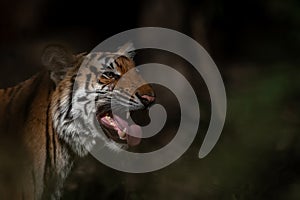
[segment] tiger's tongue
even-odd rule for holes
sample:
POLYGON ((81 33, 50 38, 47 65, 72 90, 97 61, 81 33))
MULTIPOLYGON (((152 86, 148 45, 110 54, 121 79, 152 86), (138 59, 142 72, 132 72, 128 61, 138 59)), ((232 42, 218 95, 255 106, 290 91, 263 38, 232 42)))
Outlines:
POLYGON ((114 120, 116 121, 119 126, 120 129, 123 130, 124 130, 125 127, 127 131, 126 136, 127 142, 129 146, 134 146, 138 145, 141 141, 142 136, 142 132, 141 127, 135 124, 129 126, 127 122, 118 116, 117 115, 113 115, 114 120))

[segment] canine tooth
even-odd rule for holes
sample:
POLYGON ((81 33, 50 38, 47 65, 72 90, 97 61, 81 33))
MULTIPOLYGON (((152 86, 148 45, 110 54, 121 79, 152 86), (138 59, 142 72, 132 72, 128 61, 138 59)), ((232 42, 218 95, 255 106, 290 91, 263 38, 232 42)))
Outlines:
POLYGON ((126 114, 126 119, 128 119, 130 115, 129 110, 126 114))
POLYGON ((119 135, 120 140, 121 139, 125 139, 126 133, 125 134, 122 130, 121 133, 121 135, 119 135))
POLYGON ((126 133, 127 132, 127 128, 124 128, 123 131, 123 133, 126 133))

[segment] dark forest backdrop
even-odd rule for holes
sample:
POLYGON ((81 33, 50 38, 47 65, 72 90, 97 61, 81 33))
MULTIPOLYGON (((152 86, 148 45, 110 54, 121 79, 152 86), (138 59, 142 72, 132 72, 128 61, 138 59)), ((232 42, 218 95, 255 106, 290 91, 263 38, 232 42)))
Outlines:
MULTIPOLYGON (((103 40, 117 33, 133 28, 147 26, 156 26, 174 29, 190 36, 204 46, 216 63, 224 79, 228 98, 228 112, 225 127, 217 146, 205 159, 198 159, 197 155, 201 142, 201 134, 186 153, 178 160, 167 168, 147 174, 129 174, 116 171, 103 165, 90 156, 79 160, 65 186, 63 199, 204 199, 228 199, 232 200, 255 199, 300 199, 300 122, 299 118, 300 84, 300 60, 298 55, 300 51, 300 2, 296 0, 250 0, 243 1, 233 0, 198 0, 106 1, 40 0, 12 1, 2 0, 0 6, 0 87, 11 86, 28 78, 42 68, 40 57, 42 50, 47 44, 56 43, 64 44, 77 53, 91 50, 103 40)), ((209 119, 209 97, 203 85, 203 95, 204 125, 209 119)), ((206 127, 204 126, 200 132, 204 135, 206 127)))

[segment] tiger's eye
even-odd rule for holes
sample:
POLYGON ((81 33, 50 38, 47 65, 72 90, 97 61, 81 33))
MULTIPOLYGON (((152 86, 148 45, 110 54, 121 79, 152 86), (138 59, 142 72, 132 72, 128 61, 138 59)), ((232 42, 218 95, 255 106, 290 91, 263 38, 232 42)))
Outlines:
POLYGON ((105 78, 113 78, 115 74, 112 72, 105 72, 101 75, 105 78))
POLYGON ((116 75, 112 72, 108 72, 107 76, 108 75, 111 79, 112 78, 116 75))
POLYGON ((119 79, 120 77, 121 76, 114 73, 115 72, 107 71, 109 72, 104 72, 102 73, 102 77, 107 78, 105 79, 110 79, 114 78, 115 79, 119 79))

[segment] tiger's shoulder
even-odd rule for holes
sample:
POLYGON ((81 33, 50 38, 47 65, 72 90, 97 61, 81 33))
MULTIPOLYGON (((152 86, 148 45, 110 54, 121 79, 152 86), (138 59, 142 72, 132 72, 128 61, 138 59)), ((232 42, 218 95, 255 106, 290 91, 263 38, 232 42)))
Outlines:
POLYGON ((71 153, 68 149, 58 137, 52 123, 51 106, 51 102, 60 100, 55 91, 61 88, 67 90, 69 78, 72 73, 76 73, 78 67, 82 61, 83 55, 74 55, 59 46, 50 46, 45 49, 42 59, 45 69, 34 75, 29 79, 24 81, 13 87, 0 90, 0 170, 9 177, 8 180, 0 179, 0 186, 6 193, 0 191, 0 199, 49 199, 51 194, 57 198, 60 196, 58 188, 61 188, 63 180, 72 165, 71 153))

